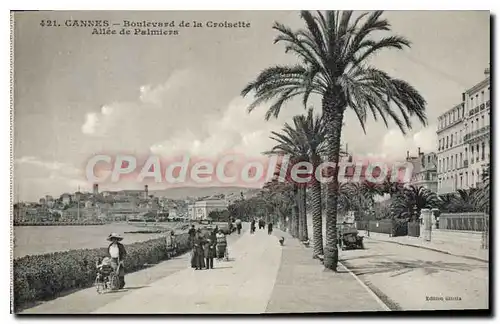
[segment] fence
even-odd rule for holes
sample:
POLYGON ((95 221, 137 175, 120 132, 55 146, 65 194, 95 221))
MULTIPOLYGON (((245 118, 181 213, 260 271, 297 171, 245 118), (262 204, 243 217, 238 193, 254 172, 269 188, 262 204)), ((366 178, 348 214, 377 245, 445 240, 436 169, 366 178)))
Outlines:
POLYGON ((416 237, 420 237, 420 223, 418 222, 408 222, 407 226, 407 230, 408 236, 416 237))
POLYGON ((378 233, 388 234, 392 236, 403 236, 408 235, 407 221, 402 219, 392 220, 385 219, 384 220, 356 221, 356 228, 359 230, 366 230, 371 232, 378 233))
POLYGON ((482 232, 489 230, 489 215, 484 213, 444 213, 439 216, 439 228, 449 230, 473 231, 482 232))

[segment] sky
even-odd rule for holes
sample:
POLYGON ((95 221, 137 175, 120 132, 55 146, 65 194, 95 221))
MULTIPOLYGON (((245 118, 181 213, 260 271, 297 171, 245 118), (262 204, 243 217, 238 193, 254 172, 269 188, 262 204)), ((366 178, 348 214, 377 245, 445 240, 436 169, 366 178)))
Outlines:
MULTIPOLYGON (((96 154, 128 153, 143 156, 154 154, 165 156, 187 153, 196 156, 220 154, 231 151, 256 156, 272 147, 274 142, 269 137, 271 131, 279 131, 294 115, 305 113, 300 98, 286 105, 278 119, 264 121, 265 105, 248 114, 246 108, 251 100, 240 96, 241 89, 265 68, 277 64, 294 64, 297 58, 285 53, 283 44, 272 44, 277 32, 271 28, 275 20, 295 29, 304 26, 297 11, 125 12, 24 12, 15 14, 14 48, 14 195, 16 200, 34 201, 47 194, 58 196, 64 192, 90 189, 92 184, 86 181, 84 169, 89 158, 96 154), (40 27, 40 20, 55 20, 62 24, 67 20, 105 19, 118 24, 124 20, 135 21, 241 21, 250 22, 250 28, 183 28, 174 36, 92 35, 91 29, 72 27, 40 27)), ((435 151, 437 147, 436 131, 437 117, 461 101, 461 93, 483 79, 483 73, 490 61, 490 17, 487 11, 390 11, 383 14, 391 22, 393 33, 407 37, 412 43, 410 50, 381 52, 371 61, 374 66, 413 85, 426 99, 429 125, 424 128, 415 119, 413 130, 405 137, 393 123, 387 127, 370 119, 365 136, 353 112, 347 112, 341 141, 356 155, 381 157, 394 160, 405 158, 407 150, 415 154, 419 146, 423 152, 435 151)), ((109 189, 130 189, 143 187, 134 183, 109 186, 109 189)), ((320 99, 314 97, 311 104, 320 112, 320 99)))

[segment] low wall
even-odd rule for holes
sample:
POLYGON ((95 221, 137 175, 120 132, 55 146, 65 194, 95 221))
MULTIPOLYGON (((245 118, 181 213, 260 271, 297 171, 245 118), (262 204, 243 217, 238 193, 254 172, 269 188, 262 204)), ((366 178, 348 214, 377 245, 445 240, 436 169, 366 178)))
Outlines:
MULTIPOLYGON (((85 249, 26 256, 14 260, 13 267, 13 283, 15 312, 31 303, 56 297, 65 292, 74 289, 91 287, 94 283, 96 275, 96 262, 108 254, 106 248, 85 249)), ((126 245, 127 256, 124 261, 124 269, 128 273, 142 269, 149 264, 154 264, 169 258, 165 237, 134 243, 126 245)), ((180 254, 189 250, 188 234, 175 235, 180 254)))

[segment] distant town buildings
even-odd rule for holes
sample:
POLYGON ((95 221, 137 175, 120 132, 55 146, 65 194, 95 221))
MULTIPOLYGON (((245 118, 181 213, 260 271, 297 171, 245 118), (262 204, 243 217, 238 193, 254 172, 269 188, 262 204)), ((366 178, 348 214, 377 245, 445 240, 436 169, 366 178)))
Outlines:
POLYGON ((194 220, 206 220, 212 211, 222 211, 227 210, 228 204, 225 199, 212 199, 208 198, 208 199, 197 201, 195 203, 188 206, 188 215, 189 219, 194 220))
POLYGON ((438 128, 437 132, 438 138, 438 194, 454 192, 460 189, 466 189, 477 187, 482 183, 483 172, 489 167, 490 155, 490 77, 489 68, 485 72, 485 79, 464 92, 462 96, 462 102, 438 117, 438 128))

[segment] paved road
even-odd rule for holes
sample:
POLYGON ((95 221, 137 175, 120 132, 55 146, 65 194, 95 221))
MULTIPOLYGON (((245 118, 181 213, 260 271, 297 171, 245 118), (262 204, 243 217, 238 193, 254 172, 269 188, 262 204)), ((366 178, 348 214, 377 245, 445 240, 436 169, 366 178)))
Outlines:
POLYGON ((343 251, 341 255, 342 262, 374 290, 394 310, 467 309, 488 309, 488 263, 473 260, 418 248, 399 245, 393 243, 371 240, 367 238, 365 242, 365 250, 359 250, 343 251), (460 300, 446 300, 446 297, 460 298, 460 300), (437 297, 437 300, 430 300, 437 297))

